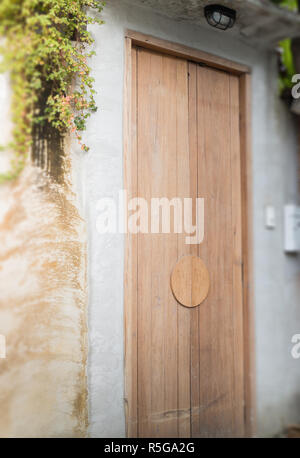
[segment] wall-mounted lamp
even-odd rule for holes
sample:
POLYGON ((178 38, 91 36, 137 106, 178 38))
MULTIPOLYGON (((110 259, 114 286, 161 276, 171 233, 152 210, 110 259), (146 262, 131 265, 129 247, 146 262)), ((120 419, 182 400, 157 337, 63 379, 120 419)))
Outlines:
POLYGON ((235 24, 236 16, 236 11, 221 5, 209 5, 204 8, 206 18, 208 23, 212 26, 219 29, 224 30, 231 28, 235 24))

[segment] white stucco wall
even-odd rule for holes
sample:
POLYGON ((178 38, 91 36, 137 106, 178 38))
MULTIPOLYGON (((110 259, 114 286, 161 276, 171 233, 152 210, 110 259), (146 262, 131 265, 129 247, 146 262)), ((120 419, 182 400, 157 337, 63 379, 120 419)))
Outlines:
POLYGON ((93 72, 96 82, 98 111, 89 122, 86 138, 91 149, 84 161, 85 184, 82 188, 85 195, 88 224, 89 258, 89 350, 88 373, 90 435, 96 437, 119 437, 125 435, 123 392, 124 387, 123 348, 123 276, 124 238, 120 235, 102 236, 96 232, 97 202, 102 197, 117 196, 119 190, 123 188, 123 147, 122 143, 123 103, 124 31, 128 28, 204 50, 251 66, 253 70, 253 115, 254 249, 256 327, 256 361, 258 434, 263 436, 276 434, 290 423, 300 422, 300 361, 292 359, 290 355, 292 334, 300 333, 300 259, 296 256, 286 256, 283 251, 283 204, 297 200, 297 130, 285 105, 277 96, 277 69, 275 56, 238 42, 230 34, 173 21, 144 8, 131 7, 128 1, 109 0, 104 11, 105 25, 91 29, 96 39, 95 49, 98 55, 92 59, 93 72), (266 230, 264 226, 264 209, 267 204, 275 205, 277 215, 277 225, 275 231, 266 230))

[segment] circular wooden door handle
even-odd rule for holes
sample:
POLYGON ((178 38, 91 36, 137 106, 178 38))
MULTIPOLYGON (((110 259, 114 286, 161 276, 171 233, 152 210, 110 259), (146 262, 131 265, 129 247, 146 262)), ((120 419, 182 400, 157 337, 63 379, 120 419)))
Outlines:
POLYGON ((209 292, 210 282, 209 273, 203 261, 198 256, 184 256, 176 264, 171 275, 171 285, 172 291, 177 301, 182 305, 188 307, 195 307, 201 304, 206 298, 209 292))

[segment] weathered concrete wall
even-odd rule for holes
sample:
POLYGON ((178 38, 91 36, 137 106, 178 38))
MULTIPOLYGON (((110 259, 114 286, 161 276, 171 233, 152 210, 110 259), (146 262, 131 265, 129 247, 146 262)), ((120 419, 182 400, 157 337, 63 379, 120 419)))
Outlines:
MULTIPOLYGON (((74 180, 71 173, 73 160, 68 147, 64 165, 64 178, 60 185, 45 176, 39 168, 28 167, 17 181, 0 187, 0 333, 6 337, 6 359, 0 359, 0 437, 80 437, 86 435, 87 421, 86 359, 87 355, 86 336, 86 246, 85 225, 80 213, 80 206, 73 186, 74 180)), ((0 80, 1 132, 1 143, 9 138, 9 92, 7 77, 0 80)), ((9 156, 2 153, 1 169, 7 168, 9 156)))
POLYGON ((123 159, 122 136, 124 50, 124 31, 128 28, 180 43, 250 65, 253 70, 253 111, 254 251, 256 328, 258 435, 265 436, 276 434, 289 423, 300 422, 299 388, 300 372, 300 360, 293 360, 290 354, 292 335, 300 332, 300 311, 299 302, 300 262, 298 256, 286 256, 283 251, 283 204, 297 200, 297 130, 287 109, 277 94, 277 70, 275 56, 244 44, 233 38, 230 31, 225 33, 176 21, 155 13, 149 9, 133 6, 130 1, 109 0, 104 11, 105 26, 92 28, 96 41, 97 55, 92 62, 93 72, 96 79, 98 113, 91 119, 86 136, 92 148, 86 160, 86 195, 88 203, 89 271, 90 302, 89 307, 89 396, 90 432, 92 436, 112 437, 124 435, 123 368, 123 281, 124 241, 122 236, 101 236, 96 232, 97 202, 101 197, 117 196, 118 192, 123 186, 123 159), (275 230, 269 231, 264 228, 264 209, 267 204, 274 204, 277 214, 277 225, 275 230))

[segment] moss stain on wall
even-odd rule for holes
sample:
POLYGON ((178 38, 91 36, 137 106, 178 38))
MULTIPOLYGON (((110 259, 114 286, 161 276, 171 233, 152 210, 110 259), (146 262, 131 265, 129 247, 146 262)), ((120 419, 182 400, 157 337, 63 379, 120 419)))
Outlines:
POLYGON ((77 205, 76 195, 70 182, 71 159, 68 153, 64 161, 64 179, 54 180, 37 168, 28 166, 16 182, 3 186, 0 191, 0 333, 6 337, 7 357, 0 360, 0 437, 82 437, 86 435, 87 426, 86 339, 86 244, 85 225, 77 205))

